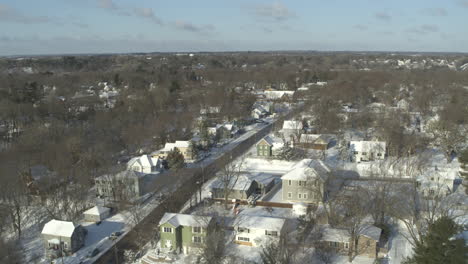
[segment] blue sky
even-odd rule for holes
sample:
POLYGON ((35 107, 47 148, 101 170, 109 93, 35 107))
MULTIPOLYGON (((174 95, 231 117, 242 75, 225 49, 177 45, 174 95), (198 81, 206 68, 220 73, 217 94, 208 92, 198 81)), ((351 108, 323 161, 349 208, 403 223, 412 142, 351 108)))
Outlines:
POLYGON ((279 1, 257 0, 72 0, 0 0, 0 55, 42 54, 131 52, 174 51, 226 51, 249 50, 325 50, 388 51, 447 51, 468 52, 468 0, 287 0, 279 1))

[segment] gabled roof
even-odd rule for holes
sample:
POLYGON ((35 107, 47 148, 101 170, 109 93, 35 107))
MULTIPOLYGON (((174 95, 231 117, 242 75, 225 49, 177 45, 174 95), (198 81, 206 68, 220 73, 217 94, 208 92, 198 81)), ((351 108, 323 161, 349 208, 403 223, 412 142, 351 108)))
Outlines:
MULTIPOLYGON (((249 189, 251 185, 253 180, 247 175, 242 173, 237 177, 233 177, 230 179, 229 188, 233 190, 241 190, 241 191, 249 189)), ((223 182, 219 179, 217 179, 211 183, 210 187, 213 189, 223 188, 223 182)))
POLYGON ((233 226, 236 227, 241 227, 251 229, 259 229, 271 231, 275 231, 280 232, 285 224, 286 223, 286 219, 281 218, 267 217, 253 216, 241 215, 243 216, 238 216, 233 222, 233 226))
POLYGON ((328 178, 328 174, 330 170, 327 165, 320 160, 304 159, 295 165, 292 170, 287 173, 280 178, 283 180, 305 180, 316 179, 320 179, 324 181, 328 178))
POLYGON ((99 206, 95 206, 85 211, 83 214, 91 215, 95 215, 99 216, 103 214, 108 213, 110 210, 110 208, 99 206))
POLYGON ((42 234, 56 236, 67 237, 71 237, 76 227, 80 225, 76 225, 72 222, 56 220, 53 219, 44 225, 43 229, 41 233, 42 234))
POLYGON ((327 134, 301 134, 300 139, 300 143, 313 143, 323 141, 328 144, 332 139, 333 137, 333 135, 327 134))
POLYGON ((158 157, 155 158, 148 155, 143 155, 141 156, 132 158, 127 164, 127 165, 129 168, 135 165, 135 163, 141 166, 142 167, 151 167, 158 166, 159 162, 160 162, 158 157))
POLYGON ((281 128, 286 129, 299 130, 303 128, 303 126, 302 121, 290 120, 285 120, 283 123, 283 127, 281 128))
POLYGON ((268 135, 267 135, 260 141, 257 144, 261 142, 263 140, 269 145, 273 147, 275 149, 280 148, 284 146, 284 143, 282 139, 280 138, 268 135))
POLYGON ((329 227, 331 226, 326 226, 322 231, 322 236, 321 240, 323 241, 336 242, 349 242, 350 240, 350 235, 348 231, 344 229, 335 228, 329 227))
POLYGON ((373 225, 366 225, 364 226, 363 226, 359 234, 367 237, 372 239, 379 242, 382 229, 377 227, 373 225))
POLYGON ((350 141, 350 149, 354 151, 364 152, 371 151, 375 151, 377 150, 382 151, 384 152, 386 148, 386 144, 385 142, 377 141, 350 141))
POLYGON ((175 227, 183 226, 198 227, 202 227, 206 228, 208 226, 212 219, 212 217, 206 216, 201 216, 184 214, 172 213, 165 213, 161 220, 160 219, 159 225, 162 225, 168 223, 171 225, 175 227))

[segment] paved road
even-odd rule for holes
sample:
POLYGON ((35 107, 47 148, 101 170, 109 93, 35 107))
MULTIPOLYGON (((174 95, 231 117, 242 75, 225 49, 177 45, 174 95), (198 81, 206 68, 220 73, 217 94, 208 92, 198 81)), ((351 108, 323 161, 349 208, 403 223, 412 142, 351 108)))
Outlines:
POLYGON ((169 172, 165 177, 161 177, 155 184, 154 189, 157 192, 163 188, 169 193, 160 204, 156 207, 141 221, 136 226, 117 241, 115 245, 119 254, 115 254, 115 250, 109 250, 98 257, 95 262, 104 264, 111 263, 119 263, 118 259, 122 260, 122 253, 124 249, 129 249, 138 250, 141 246, 146 244, 156 237, 153 228, 158 225, 159 221, 166 212, 178 212, 189 198, 198 190, 198 183, 204 180, 205 182, 214 177, 216 172, 223 166, 244 153, 259 140, 273 130, 276 124, 281 124, 283 120, 290 118, 300 112, 303 108, 298 108, 283 116, 278 118, 270 123, 256 129, 248 131, 224 147, 214 155, 201 162, 203 168, 199 167, 182 169, 177 171, 169 172))

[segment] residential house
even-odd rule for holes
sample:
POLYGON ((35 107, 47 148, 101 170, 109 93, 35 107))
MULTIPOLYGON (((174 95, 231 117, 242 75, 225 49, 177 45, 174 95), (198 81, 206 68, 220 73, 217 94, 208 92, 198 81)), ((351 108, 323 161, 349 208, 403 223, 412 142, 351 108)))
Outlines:
POLYGON ((170 251, 183 252, 184 254, 199 253, 203 246, 206 238, 211 226, 215 223, 213 217, 191 215, 174 213, 165 213, 159 223, 160 233, 160 244, 161 248, 167 249, 170 251))
POLYGON ((235 235, 234 242, 237 244, 249 246, 258 247, 265 245, 272 242, 278 241, 285 233, 286 219, 280 218, 268 217, 252 216, 242 215, 235 218, 233 224, 235 235))
POLYGON ((284 141, 280 138, 274 136, 268 135, 265 137, 256 144, 257 154, 257 156, 262 157, 273 157, 279 155, 281 150, 284 146, 284 141))
POLYGON ((299 142, 299 145, 304 148, 319 150, 326 150, 331 147, 332 140, 334 137, 334 135, 324 134, 301 134, 299 142))
POLYGON ((251 113, 251 117, 256 119, 260 119, 265 117, 269 115, 270 113, 269 108, 271 108, 271 106, 269 105, 265 105, 257 103, 255 103, 253 107, 253 109, 251 113))
POLYGON ((253 181, 257 188, 253 192, 256 193, 263 195, 269 192, 280 180, 280 179, 279 175, 271 174, 272 173, 258 172, 254 172, 251 171, 247 172, 242 172, 245 174, 253 181))
POLYGON ((101 221, 110 216, 110 208, 99 206, 95 206, 87 210, 83 213, 84 217, 84 220, 87 222, 96 222, 101 221))
POLYGON ((427 171, 416 179, 419 193, 426 199, 433 199, 445 197, 453 192, 455 188, 455 180, 460 177, 458 176, 459 172, 451 170, 439 169, 436 167, 427 171))
POLYGON ((216 126, 217 130, 217 137, 220 139, 229 139, 233 137, 237 134, 239 130, 237 128, 234 124, 226 123, 228 124, 220 124, 216 126))
POLYGON ((288 142, 298 142, 300 138, 300 136, 304 131, 304 129, 302 121, 296 120, 286 120, 283 122, 283 126, 279 133, 282 133, 284 139, 288 142))
POLYGON ((96 195, 102 198, 107 198, 116 201, 134 201, 150 191, 153 183, 161 174, 156 172, 149 174, 143 173, 131 170, 126 170, 115 174, 108 174, 95 178, 96 195))
MULTIPOLYGON (((380 241, 381 237, 382 229, 375 226, 366 224, 359 228, 359 232, 356 245, 357 247, 357 255, 362 256, 366 256, 372 258, 376 258, 380 248, 380 241)), ((345 255, 349 253, 355 246, 351 239, 349 231, 345 229, 338 228, 334 228, 327 225, 322 229, 322 237, 320 241, 331 248, 333 248, 337 253, 345 255)))
POLYGON ((280 101, 278 100, 287 101, 292 100, 294 96, 295 92, 295 91, 276 90, 265 90, 264 93, 265 98, 269 100, 280 101))
POLYGON ((379 141, 350 141, 350 145, 351 159, 356 162, 366 161, 383 160, 386 154, 386 143, 379 141))
POLYGON ((133 170, 137 172, 146 173, 150 173, 160 171, 163 169, 162 160, 157 157, 147 155, 143 155, 141 156, 132 158, 127 164, 127 170, 133 170))
POLYGON ((164 159, 166 159, 168 154, 176 148, 181 152, 184 157, 185 160, 193 160, 197 157, 195 157, 195 152, 190 141, 175 141, 175 143, 166 143, 164 148, 160 150, 153 153, 152 154, 152 158, 158 157, 164 159))
POLYGON ((327 193, 328 177, 331 170, 320 160, 304 159, 294 166, 292 170, 285 174, 281 177, 282 183, 282 197, 283 201, 292 202, 317 203, 322 202, 326 197, 327 193))
POLYGON ((223 176, 221 176, 221 179, 219 178, 212 182, 210 186, 211 192, 211 197, 214 199, 225 199, 225 190, 228 189, 228 199, 232 199, 245 200, 252 194, 256 191, 258 187, 258 183, 251 179, 248 174, 240 173, 241 174, 230 177, 229 182, 227 185, 227 188, 225 188, 225 184, 222 179, 223 176))
POLYGON ((79 250, 84 244, 86 234, 86 230, 80 225, 75 224, 72 222, 56 220, 52 220, 47 223, 44 226, 41 233, 48 257, 55 258, 64 255, 70 255, 79 250))

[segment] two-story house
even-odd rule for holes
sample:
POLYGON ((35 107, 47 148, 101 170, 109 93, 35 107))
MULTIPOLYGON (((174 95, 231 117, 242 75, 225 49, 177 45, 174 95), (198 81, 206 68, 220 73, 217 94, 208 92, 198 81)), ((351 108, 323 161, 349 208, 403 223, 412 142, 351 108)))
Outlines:
POLYGON ((108 174, 95 178, 96 195, 102 198, 108 198, 115 201, 130 201, 136 199, 145 194, 150 190, 155 179, 156 179, 162 174, 155 172, 149 174, 131 170, 125 170, 115 174, 108 174))
POLYGON ((349 146, 351 154, 351 159, 356 162, 366 161, 383 160, 386 154, 386 143, 379 141, 350 141, 350 146, 349 146))
POLYGON ((242 215, 237 217, 234 221, 233 226, 235 234, 234 242, 237 244, 258 247, 273 242, 277 242, 284 233, 285 229, 286 219, 280 218, 269 217, 251 216, 242 215))
POLYGON ((292 170, 285 174, 281 177, 282 183, 282 197, 283 201, 292 202, 318 203, 324 200, 327 194, 326 190, 328 183, 328 178, 331 171, 321 160, 304 159, 294 166, 292 170))
POLYGON ((158 158, 166 159, 168 154, 176 148, 181 152, 184 157, 185 160, 193 160, 197 157, 195 157, 195 152, 190 141, 175 141, 175 143, 166 143, 164 148, 160 150, 153 153, 152 154, 153 158, 160 157, 158 158))
POLYGON ((205 243, 207 235, 210 231, 210 228, 214 223, 213 217, 191 215, 174 213, 165 213, 159 223, 160 233, 160 247, 170 251, 183 252, 184 254, 195 253, 199 253, 205 243))
POLYGON ((282 139, 277 137, 268 135, 269 136, 266 136, 256 144, 257 154, 257 156, 262 157, 273 157, 279 155, 281 150, 284 146, 285 145, 282 139))
POLYGON ((52 220, 47 223, 44 226, 41 233, 48 257, 53 258, 59 257, 65 255, 70 255, 79 250, 84 244, 86 234, 86 230, 80 225, 75 224, 72 222, 56 220, 52 220))
POLYGON ((127 170, 131 170, 143 173, 150 173, 160 171, 163 169, 162 161, 157 157, 153 157, 148 155, 143 155, 141 156, 132 158, 127 164, 127 170))

